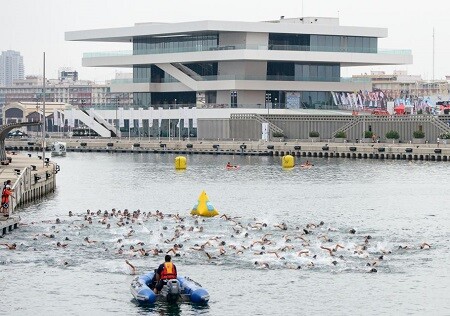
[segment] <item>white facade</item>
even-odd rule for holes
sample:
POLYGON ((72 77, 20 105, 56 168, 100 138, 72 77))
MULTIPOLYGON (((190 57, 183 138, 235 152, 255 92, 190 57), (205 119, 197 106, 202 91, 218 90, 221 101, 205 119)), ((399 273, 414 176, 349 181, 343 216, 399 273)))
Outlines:
POLYGON ((372 87, 370 81, 341 78, 341 68, 350 66, 399 65, 412 63, 412 55, 408 50, 383 51, 378 48, 378 39, 388 37, 387 29, 375 28, 340 26, 338 19, 310 17, 261 22, 203 21, 176 23, 141 23, 132 27, 66 32, 66 41, 81 41, 127 42, 133 44, 132 50, 127 52, 101 52, 84 54, 83 65, 90 67, 118 67, 133 68, 134 76, 132 80, 116 80, 110 89, 116 92, 133 92, 135 105, 141 107, 158 107, 173 108, 180 104, 191 106, 205 107, 278 108, 332 108, 331 91, 351 91, 368 90, 372 87), (288 102, 286 95, 298 95, 298 102, 288 102))
POLYGON ((9 50, 1 52, 3 53, 0 56, 0 86, 11 86, 14 80, 20 80, 24 79, 24 69, 23 58, 20 54, 20 52, 9 50))

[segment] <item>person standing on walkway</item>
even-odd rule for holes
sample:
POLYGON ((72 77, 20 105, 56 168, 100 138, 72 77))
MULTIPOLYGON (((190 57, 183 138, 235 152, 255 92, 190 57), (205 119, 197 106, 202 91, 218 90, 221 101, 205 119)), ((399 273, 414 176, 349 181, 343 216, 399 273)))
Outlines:
POLYGON ((9 216, 9 205, 10 197, 13 198, 15 197, 12 195, 13 191, 11 188, 11 180, 7 180, 4 184, 3 191, 2 189, 1 204, 1 211, 3 218, 8 218, 9 216))

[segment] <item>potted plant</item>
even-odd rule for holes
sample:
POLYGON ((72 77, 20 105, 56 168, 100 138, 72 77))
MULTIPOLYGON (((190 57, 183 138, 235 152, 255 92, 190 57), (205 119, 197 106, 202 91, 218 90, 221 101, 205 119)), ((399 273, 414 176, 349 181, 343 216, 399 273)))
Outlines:
POLYGON ((447 144, 447 142, 450 138, 450 133, 444 133, 439 136, 442 140, 443 138, 443 143, 446 144, 447 144))
POLYGON ((339 132, 335 133, 334 138, 335 138, 335 142, 344 142, 344 140, 345 140, 347 136, 345 132, 343 131, 337 131, 339 132))
POLYGON ((425 142, 425 134, 424 132, 420 130, 417 130, 413 132, 413 143, 416 144, 424 144, 425 142))
POLYGON ((388 132, 387 132, 385 136, 388 140, 392 141, 392 143, 396 143, 400 137, 399 133, 396 131, 392 130, 388 132))
POLYGON ((371 131, 367 130, 365 131, 364 132, 364 138, 363 142, 365 143, 369 143, 374 142, 374 133, 371 131))
POLYGON ((320 136, 319 132, 315 131, 310 131, 309 134, 309 138, 312 142, 316 142, 320 141, 320 136))
POLYGON ((282 132, 278 132, 276 131, 272 133, 273 141, 284 141, 284 134, 282 132))

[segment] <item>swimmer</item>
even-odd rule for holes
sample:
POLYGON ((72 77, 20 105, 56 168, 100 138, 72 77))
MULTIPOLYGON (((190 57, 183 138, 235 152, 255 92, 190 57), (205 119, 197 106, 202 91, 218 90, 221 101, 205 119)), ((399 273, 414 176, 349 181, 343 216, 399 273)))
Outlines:
POLYGON ((58 241, 56 245, 58 247, 65 248, 69 245, 67 244, 62 244, 62 243, 58 241))
POLYGON ((300 251, 296 254, 299 256, 308 256, 310 255, 310 251, 309 249, 305 249, 300 251))
POLYGON ((218 258, 214 256, 212 256, 207 252, 205 251, 206 256, 207 254, 208 260, 213 260, 218 258))
POLYGON ((11 244, 3 243, 1 244, 0 245, 6 246, 8 249, 9 250, 15 250, 16 248, 16 243, 11 244))
POLYGON ((420 245, 420 249, 424 249, 427 250, 431 248, 431 247, 432 246, 427 243, 423 243, 420 245))
POLYGON ((270 268, 268 263, 264 262, 260 262, 256 261, 254 263, 255 266, 259 266, 260 268, 264 268, 268 269, 270 268))
POLYGON ((136 270, 135 266, 131 264, 128 260, 125 260, 125 262, 131 269, 131 274, 134 275, 136 274, 136 270))
POLYGON ((286 230, 288 229, 286 224, 283 222, 283 223, 275 225, 273 226, 279 228, 282 230, 286 230))
POLYGON ((321 249, 326 250, 328 251, 330 256, 334 256, 333 251, 333 249, 332 248, 328 248, 326 247, 320 246, 321 249))
POLYGON ((90 244, 93 243, 97 243, 97 241, 91 240, 90 241, 88 237, 85 237, 84 240, 85 241, 90 244))

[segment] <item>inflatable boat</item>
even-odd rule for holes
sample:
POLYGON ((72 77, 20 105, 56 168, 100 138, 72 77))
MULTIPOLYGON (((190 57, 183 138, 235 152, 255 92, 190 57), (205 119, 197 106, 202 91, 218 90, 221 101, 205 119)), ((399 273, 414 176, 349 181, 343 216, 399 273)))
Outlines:
POLYGON ((158 301, 162 301, 174 303, 175 302, 189 302, 199 304, 206 304, 209 300, 209 294, 201 285, 187 277, 179 276, 175 279, 168 280, 167 283, 163 287, 159 294, 155 294, 153 290, 156 283, 155 277, 155 272, 151 272, 137 277, 131 282, 131 292, 134 298, 140 303, 152 304, 158 301))

